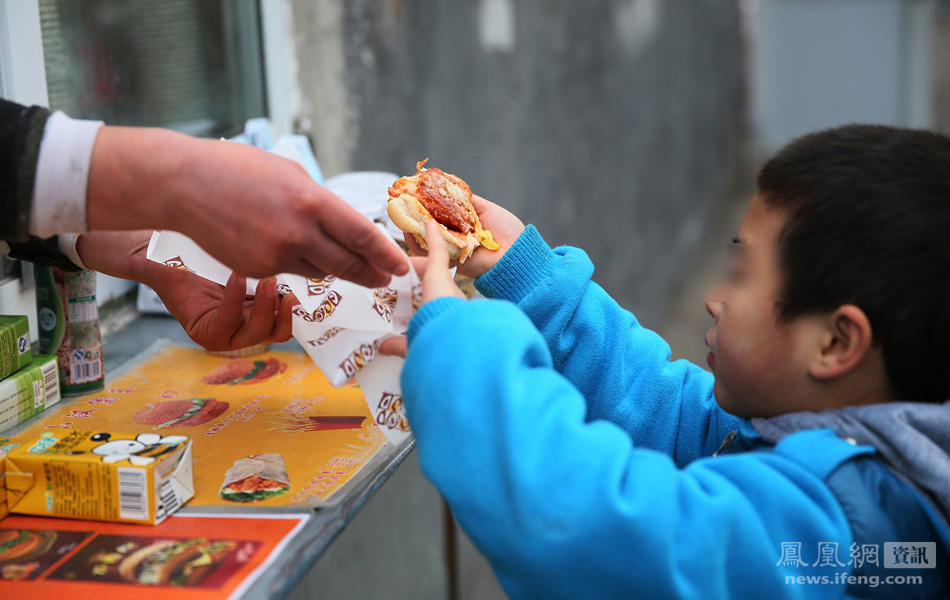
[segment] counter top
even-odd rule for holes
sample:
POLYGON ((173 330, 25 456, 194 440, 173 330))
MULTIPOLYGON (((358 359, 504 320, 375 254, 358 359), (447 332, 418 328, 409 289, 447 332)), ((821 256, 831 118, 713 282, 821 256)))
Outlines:
MULTIPOLYGON (((330 506, 314 509, 306 524, 240 598, 250 600, 282 598, 290 592, 364 505, 389 478, 413 449, 414 441, 410 438, 398 448, 388 444, 380 451, 338 492, 330 506)), ((187 335, 177 321, 167 316, 139 315, 103 338, 103 349, 107 380, 122 373, 156 342, 163 340, 175 345, 199 348, 187 335)), ((261 514, 300 513, 306 509, 298 508, 270 509, 224 508, 219 507, 193 508, 186 506, 181 509, 182 513, 199 513, 204 512, 244 514, 261 514)), ((281 344, 273 344, 270 350, 286 352, 303 352, 297 341, 291 340, 281 344)), ((7 432, 14 435, 33 424, 40 415, 7 432)), ((68 404, 74 398, 65 398, 61 404, 68 404)))

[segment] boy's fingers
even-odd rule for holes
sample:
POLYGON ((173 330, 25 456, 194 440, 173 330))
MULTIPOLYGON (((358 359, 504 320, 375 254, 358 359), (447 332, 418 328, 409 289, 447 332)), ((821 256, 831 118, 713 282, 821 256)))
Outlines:
POLYGON ((421 278, 423 290, 423 303, 433 299, 444 296, 457 296, 461 294, 454 282, 449 269, 449 258, 445 243, 435 221, 431 220, 426 225, 427 246, 429 246, 428 263, 421 278))
POLYGON ((409 258, 417 274, 420 278, 424 276, 428 263, 428 258, 423 256, 416 256, 409 258))
POLYGON ((382 355, 390 355, 405 358, 407 354, 407 341, 405 336, 397 336, 388 338, 381 343, 379 347, 379 353, 382 355))
POLYGON ((428 253, 430 261, 433 260, 436 262, 430 264, 443 266, 447 269, 449 265, 449 259, 445 243, 437 223, 433 218, 426 222, 426 240, 429 248, 428 253))
POLYGON ((404 240, 406 244, 410 251, 411 255, 416 256, 425 256, 426 252, 416 241, 413 235, 405 232, 404 236, 404 240))

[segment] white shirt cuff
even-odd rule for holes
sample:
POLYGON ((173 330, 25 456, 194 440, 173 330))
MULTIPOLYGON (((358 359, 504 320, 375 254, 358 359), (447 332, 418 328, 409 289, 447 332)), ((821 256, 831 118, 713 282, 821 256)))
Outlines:
POLYGON ((84 270, 89 270, 78 254, 76 246, 79 234, 60 234, 57 241, 60 252, 67 257, 77 266, 84 270))
MULTIPOLYGON (((102 122, 73 119, 61 112, 55 112, 48 119, 45 127, 38 160, 29 228, 30 234, 43 238, 62 233, 82 233, 87 230, 86 195, 90 163, 95 140, 102 122)), ((75 254, 75 238, 72 245, 75 254)))

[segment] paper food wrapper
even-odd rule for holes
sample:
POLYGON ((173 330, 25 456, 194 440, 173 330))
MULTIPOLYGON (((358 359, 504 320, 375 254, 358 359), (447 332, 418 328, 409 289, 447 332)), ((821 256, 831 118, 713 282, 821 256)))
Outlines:
MULTIPOLYGON (((331 276, 317 279, 309 279, 298 275, 282 274, 278 276, 278 292, 293 292, 301 303, 293 309, 293 336, 334 386, 342 386, 355 377, 359 384, 377 424, 392 442, 399 443, 410 435, 404 411, 399 381, 403 360, 397 357, 378 356, 379 345, 387 338, 405 334, 410 319, 421 298, 421 284, 411 265, 408 275, 393 277, 388 287, 369 288, 331 276)), ((231 274, 231 270, 208 254, 196 243, 182 234, 165 231, 153 233, 147 252, 148 259, 173 267, 189 271, 224 286, 231 274)), ((254 295, 258 281, 248 278, 247 295, 254 295)))

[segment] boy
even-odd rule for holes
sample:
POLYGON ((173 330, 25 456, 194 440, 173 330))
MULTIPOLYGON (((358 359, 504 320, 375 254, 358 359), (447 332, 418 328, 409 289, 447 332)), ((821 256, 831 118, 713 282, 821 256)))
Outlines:
POLYGON ((409 350, 402 377, 406 406, 426 475, 443 494, 463 528, 489 560, 506 592, 515 598, 733 598, 948 597, 950 533, 950 395, 950 139, 933 133, 874 126, 847 126, 806 136, 788 145, 763 168, 736 240, 732 268, 707 305, 714 322, 706 337, 711 373, 683 361, 669 362, 669 347, 589 280, 594 268, 580 249, 548 247, 536 230, 493 204, 479 200, 475 208, 503 250, 479 250, 460 268, 490 300, 464 301, 444 269, 448 259, 436 241, 423 279, 425 303, 409 325, 409 350))

